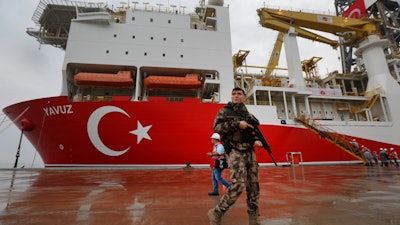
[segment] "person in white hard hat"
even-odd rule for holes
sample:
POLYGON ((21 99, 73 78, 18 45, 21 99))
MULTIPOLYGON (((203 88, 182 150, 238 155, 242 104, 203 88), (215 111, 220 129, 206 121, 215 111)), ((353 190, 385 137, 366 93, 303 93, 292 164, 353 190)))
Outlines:
POLYGON ((356 152, 360 151, 359 150, 359 145, 357 141, 355 140, 357 139, 352 139, 352 141, 348 142, 353 146, 353 150, 356 152))
POLYGON ((388 164, 389 156, 387 152, 384 148, 380 148, 380 152, 379 155, 381 160, 381 164, 382 168, 383 166, 388 167, 388 164))
POLYGON ((229 187, 230 185, 231 184, 222 177, 222 173, 223 169, 215 162, 220 162, 219 160, 224 157, 224 153, 225 153, 223 145, 220 142, 221 138, 219 134, 217 133, 213 133, 211 137, 211 141, 213 145, 213 150, 214 151, 205 153, 210 157, 211 157, 210 163, 210 167, 212 171, 212 177, 213 191, 208 193, 208 195, 213 196, 217 196, 219 195, 218 184, 219 182, 223 184, 225 187, 229 187))
POLYGON ((371 152, 368 148, 363 145, 362 146, 362 150, 363 156, 366 162, 366 166, 373 166, 373 158, 371 152))
POLYGON ((394 148, 390 148, 390 154, 393 159, 396 166, 397 167, 399 167, 398 159, 398 155, 396 151, 395 152, 394 148))

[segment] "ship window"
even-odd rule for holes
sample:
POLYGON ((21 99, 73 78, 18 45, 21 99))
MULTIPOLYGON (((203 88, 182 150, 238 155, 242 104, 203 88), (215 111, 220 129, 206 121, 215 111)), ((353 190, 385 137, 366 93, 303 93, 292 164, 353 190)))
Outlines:
POLYGON ((128 55, 128 51, 125 51, 125 54, 128 55))
POLYGON ((181 54, 180 57, 183 58, 183 54, 181 54))
POLYGON ((146 53, 145 51, 144 56, 147 56, 147 52, 146 53))
POLYGON ((133 34, 132 39, 135 39, 135 35, 134 36, 133 34))
POLYGON ((132 21, 136 20, 135 19, 135 17, 132 17, 132 21))
POLYGON ((168 20, 168 23, 171 24, 171 20, 168 20))
POLYGON ((114 38, 118 37, 116 36, 118 35, 114 34, 114 38))
POLYGON ((166 41, 166 38, 164 36, 163 40, 166 41))
POLYGON ((182 44, 184 41, 184 39, 181 39, 182 44))
POLYGON ((155 38, 153 37, 149 38, 152 40, 155 38))
POLYGON ((110 53, 109 52, 109 50, 106 50, 106 54, 110 53))
POLYGON ((153 18, 150 18, 150 22, 153 22, 153 18))
POLYGON ((206 22, 205 23, 208 31, 209 30, 216 30, 217 20, 216 22, 215 18, 206 18, 206 22))
POLYGON ((164 53, 161 55, 164 57, 167 55, 164 53))

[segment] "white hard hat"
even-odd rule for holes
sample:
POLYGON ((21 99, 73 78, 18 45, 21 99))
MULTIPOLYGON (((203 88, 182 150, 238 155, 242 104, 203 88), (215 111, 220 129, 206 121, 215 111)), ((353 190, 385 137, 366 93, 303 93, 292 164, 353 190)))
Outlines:
POLYGON ((389 149, 393 151, 394 149, 395 148, 391 148, 389 149))
POLYGON ((217 133, 213 133, 211 137, 213 139, 221 140, 220 139, 220 135, 217 133))

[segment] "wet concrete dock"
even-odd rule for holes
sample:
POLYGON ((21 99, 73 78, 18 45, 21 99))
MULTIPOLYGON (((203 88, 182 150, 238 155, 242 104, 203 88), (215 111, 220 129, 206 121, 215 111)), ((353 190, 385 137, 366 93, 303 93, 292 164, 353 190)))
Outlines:
MULTIPOLYGON (((181 224, 204 225, 209 224, 205 213, 218 201, 218 197, 210 197, 206 194, 211 190, 210 170, 206 169, 135 170, 123 169, 68 170, 62 169, 19 169, 17 170, 0 170, 0 225, 24 224, 31 225, 105 224, 126 225, 130 224, 145 225, 177 225, 181 224)), ((262 224, 269 225, 377 225, 400 224, 400 169, 393 167, 387 168, 356 166, 317 166, 269 167, 260 169, 260 181, 261 187, 260 210, 262 224)), ((235 205, 223 218, 222 223, 227 225, 248 224, 244 192, 235 205)), ((224 177, 228 177, 228 171, 224 171, 224 177)), ((221 186, 220 193, 224 190, 221 186)))

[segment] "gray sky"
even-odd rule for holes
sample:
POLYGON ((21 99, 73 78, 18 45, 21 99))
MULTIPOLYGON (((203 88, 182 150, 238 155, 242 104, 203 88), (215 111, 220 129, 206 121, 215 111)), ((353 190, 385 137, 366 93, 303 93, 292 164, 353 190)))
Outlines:
MULTIPOLYGON (((0 0, 0 21, 4 21, 0 25, 2 31, 0 35, 0 63, 2 70, 0 77, 0 109, 15 103, 32 99, 59 95, 61 91, 61 70, 64 54, 62 50, 46 45, 40 46, 35 39, 26 34, 26 28, 35 26, 31 18, 40 0, 0 0)), ((256 10, 266 5, 270 7, 286 9, 314 11, 320 13, 334 13, 334 0, 277 0, 273 1, 253 0, 225 0, 225 5, 229 5, 230 11, 232 38, 232 52, 236 53, 239 49, 251 50, 246 62, 251 65, 266 66, 278 32, 263 28, 259 25, 256 10)), ((324 57, 318 65, 321 76, 328 71, 340 70, 340 64, 338 60, 339 52, 326 45, 298 38, 301 59, 308 59, 314 56, 324 57)), ((20 132, 15 125, 11 125, 8 119, 0 125, 0 167, 12 167, 14 163, 19 140, 20 132)), ((43 162, 32 146, 27 139, 23 138, 19 163, 28 167, 43 167, 43 162)), ((159 3, 166 5, 177 5, 187 6, 184 12, 189 12, 197 4, 199 0, 147 0, 138 2, 148 2, 152 5, 159 3)), ((278 67, 286 67, 284 49, 282 48, 281 60, 278 67)), ((102 0, 110 5, 118 6, 122 0, 102 0)), ((0 111, 0 122, 4 115, 0 111)), ((88 2, 97 2, 93 0, 88 2)))

